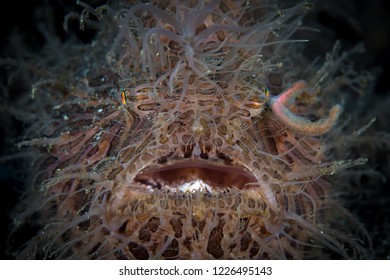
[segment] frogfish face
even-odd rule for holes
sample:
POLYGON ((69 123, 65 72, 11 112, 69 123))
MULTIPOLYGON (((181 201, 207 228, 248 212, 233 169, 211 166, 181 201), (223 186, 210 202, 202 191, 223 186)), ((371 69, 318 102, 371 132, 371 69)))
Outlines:
MULTIPOLYGON (((288 8, 245 1, 165 1, 159 4, 132 4, 122 1, 115 6, 93 8, 81 2, 84 9, 80 22, 88 27, 88 16, 102 19, 95 41, 90 45, 64 46, 68 55, 68 78, 59 78, 34 85, 34 101, 50 105, 50 119, 39 119, 44 126, 34 136, 18 145, 37 151, 31 188, 27 192, 23 211, 15 219, 16 231, 33 218, 38 232, 19 251, 19 258, 169 259, 262 259, 347 258, 360 257, 363 252, 360 242, 351 236, 358 235, 357 227, 335 197, 337 187, 330 176, 348 167, 359 164, 362 160, 336 159, 331 153, 332 142, 339 132, 337 124, 341 109, 338 91, 342 84, 332 83, 335 70, 326 63, 322 68, 307 68, 299 48, 301 41, 293 38, 308 4, 299 4, 288 8)), ((53 67, 50 73, 62 74, 63 68, 53 67)))

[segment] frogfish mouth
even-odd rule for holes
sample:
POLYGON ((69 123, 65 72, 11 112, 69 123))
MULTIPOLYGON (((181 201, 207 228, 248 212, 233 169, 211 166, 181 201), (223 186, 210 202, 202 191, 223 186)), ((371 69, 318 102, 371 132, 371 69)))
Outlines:
MULTIPOLYGON (((301 51, 302 40, 293 39, 304 14, 311 6, 305 2, 285 8, 276 2, 214 0, 210 1, 162 1, 158 4, 130 4, 123 0, 112 6, 92 7, 80 1, 83 10, 79 18, 82 29, 91 25, 98 30, 92 43, 67 43, 62 47, 65 58, 60 66, 46 66, 36 74, 38 82, 33 85, 32 109, 37 116, 20 147, 34 154, 30 188, 21 204, 21 210, 15 218, 15 235, 31 226, 33 233, 17 252, 18 258, 129 259, 267 259, 358 258, 364 253, 365 235, 337 199, 337 188, 340 178, 333 180, 333 175, 349 167, 363 163, 362 159, 337 158, 332 151, 340 131, 341 97, 344 80, 334 78, 339 72, 327 61, 317 67, 306 61, 301 51)), ((341 67, 344 56, 337 57, 337 45, 331 58, 341 67)))

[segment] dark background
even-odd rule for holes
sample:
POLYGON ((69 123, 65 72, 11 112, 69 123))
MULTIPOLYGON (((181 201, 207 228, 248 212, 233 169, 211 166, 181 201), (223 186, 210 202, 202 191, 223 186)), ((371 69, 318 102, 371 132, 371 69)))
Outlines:
MULTIPOLYGON (((382 0, 349 0, 345 1, 330 0, 326 1, 317 1, 315 10, 306 19, 308 25, 317 27, 323 31, 312 38, 316 54, 323 54, 331 49, 335 39, 340 39, 344 49, 348 49, 360 42, 364 42, 367 51, 356 60, 357 67, 361 69, 381 68, 376 84, 374 97, 380 101, 389 95, 389 86, 390 56, 389 52, 390 42, 390 1, 382 0)), ((63 31, 62 26, 64 15, 69 12, 83 10, 72 0, 37 0, 31 1, 13 0, 7 2, 7 6, 2 5, 0 12, 0 57, 3 57, 8 45, 7 41, 13 32, 19 32, 30 49, 38 52, 44 41, 42 34, 37 29, 37 22, 40 22, 41 7, 49 5, 53 7, 52 14, 54 20, 51 25, 64 41, 68 35, 63 31)), ((390 259, 390 211, 385 209, 390 206, 390 186, 388 182, 383 182, 369 200, 370 202, 354 209, 373 237, 375 253, 374 258, 381 259, 390 259)), ((6 254, 5 250, 9 219, 9 212, 18 200, 23 184, 13 172, 13 168, 0 162, 0 218, 2 222, 0 236, 0 259, 9 259, 13 257, 6 254)), ((71 32, 75 32, 80 39, 87 42, 93 38, 93 31, 88 31, 83 33, 78 30, 76 22, 72 22, 70 28, 71 32)), ((0 124, 0 158, 4 152, 4 134, 9 133, 0 124)), ((8 74, 2 68, 0 72, 1 83, 5 83, 8 74)), ((105 1, 84 0, 92 6, 97 6, 105 1)), ((22 124, 16 122, 14 132, 16 136, 22 129, 22 124)), ((387 167, 378 168, 382 171, 387 169, 387 177, 390 171, 387 161, 387 167)), ((383 128, 389 133, 390 125, 383 128)), ((6 123, 6 119, 1 119, 1 123, 6 123)))

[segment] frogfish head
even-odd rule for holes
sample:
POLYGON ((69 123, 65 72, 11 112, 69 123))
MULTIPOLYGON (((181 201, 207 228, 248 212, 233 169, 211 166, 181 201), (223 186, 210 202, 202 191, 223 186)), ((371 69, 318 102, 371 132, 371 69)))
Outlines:
POLYGON ((34 87, 35 101, 51 104, 50 120, 40 119, 46 126, 29 140, 22 142, 18 146, 39 151, 39 163, 34 165, 37 171, 26 196, 26 208, 15 221, 19 228, 31 217, 38 215, 38 232, 19 252, 20 258, 169 259, 291 259, 339 257, 344 258, 360 257, 363 251, 362 246, 352 235, 358 227, 335 198, 338 186, 330 179, 332 175, 350 166, 361 164, 363 160, 338 160, 330 153, 339 131, 341 80, 331 81, 338 72, 327 62, 320 68, 304 60, 300 47, 304 41, 293 38, 297 30, 305 29, 299 24, 310 4, 302 3, 289 7, 280 7, 277 3, 221 0, 206 1, 163 1, 158 4, 130 4, 120 0, 116 6, 93 8, 82 2, 84 8, 80 22, 87 27, 89 15, 102 20, 93 45, 63 48, 83 59, 76 60, 69 54, 70 79, 38 84, 34 87), (47 94, 60 96, 46 100, 47 94))

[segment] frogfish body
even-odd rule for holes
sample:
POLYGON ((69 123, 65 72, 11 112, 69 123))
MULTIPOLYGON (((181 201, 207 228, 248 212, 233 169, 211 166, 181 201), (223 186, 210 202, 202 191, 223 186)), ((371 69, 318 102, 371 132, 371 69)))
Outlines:
POLYGON ((348 54, 341 53, 338 43, 321 63, 306 60, 303 49, 311 44, 295 35, 303 29, 302 18, 312 5, 305 2, 286 7, 275 1, 233 1, 229 0, 191 1, 172 1, 131 2, 115 0, 116 4, 92 7, 82 1, 81 28, 96 27, 96 36, 90 44, 72 41, 45 49, 37 56, 29 108, 34 117, 26 131, 25 139, 17 144, 31 159, 30 187, 26 192, 14 221, 16 234, 29 224, 35 231, 17 251, 17 258, 82 259, 279 259, 364 258, 369 240, 362 228, 342 205, 336 196, 347 182, 342 175, 344 170, 365 163, 363 158, 349 158, 347 138, 344 131, 343 102, 355 73, 347 62, 348 54))

